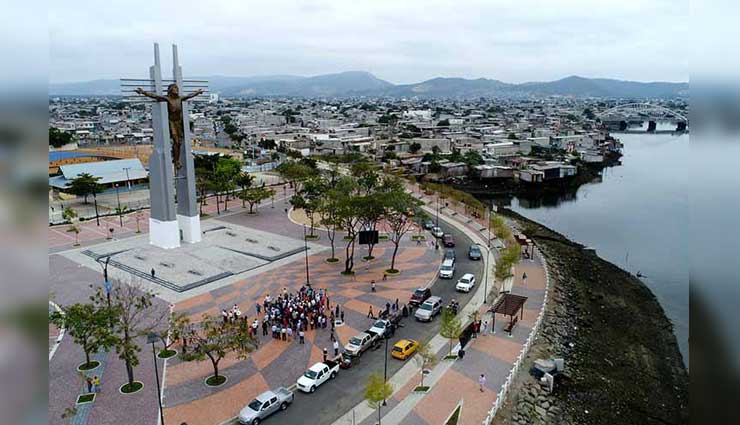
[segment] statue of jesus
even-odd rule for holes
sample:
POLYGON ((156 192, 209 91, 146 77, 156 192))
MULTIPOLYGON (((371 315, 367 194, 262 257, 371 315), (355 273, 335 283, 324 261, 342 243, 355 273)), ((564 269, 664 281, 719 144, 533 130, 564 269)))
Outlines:
POLYGON ((180 98, 178 84, 170 84, 167 89, 167 96, 162 96, 158 94, 145 91, 138 87, 135 92, 160 102, 167 102, 169 127, 172 140, 172 153, 173 159, 176 169, 181 169, 180 155, 181 147, 184 138, 183 115, 182 102, 195 97, 205 92, 201 89, 180 98))

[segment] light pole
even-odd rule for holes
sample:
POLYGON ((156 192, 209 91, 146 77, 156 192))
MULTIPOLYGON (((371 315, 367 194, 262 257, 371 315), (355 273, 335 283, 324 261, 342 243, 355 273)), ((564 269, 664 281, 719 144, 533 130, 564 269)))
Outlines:
POLYGON ((304 237, 304 248, 305 256, 306 278, 306 285, 310 287, 309 268, 308 253, 307 238, 306 227, 304 223, 303 227, 304 237))
POLYGON ((125 170, 127 178, 127 191, 130 192, 131 190, 131 186, 130 182, 129 169, 130 171, 131 167, 123 167, 123 170, 125 170))
MULTIPOLYGON (((389 337, 386 333, 384 336, 385 344, 384 365, 384 383, 387 383, 387 371, 388 349, 388 341, 389 337)), ((383 406, 387 406, 387 401, 384 399, 382 403, 383 406)))
POLYGON ((96 220, 97 226, 100 226, 100 223, 98 209, 97 203, 95 190, 93 190, 94 205, 95 211, 96 220))
MULTIPOLYGON (((439 212, 440 208, 439 199, 439 195, 437 195, 437 199, 436 218, 436 227, 439 228, 439 212)), ((439 250, 439 238, 438 238, 435 233, 434 238, 435 236, 435 250, 439 250)))
POLYGON ((147 342, 151 344, 155 369, 155 373, 157 388, 157 395, 161 425, 164 425, 163 409, 162 406, 160 385, 158 369, 156 353, 155 349, 154 344, 158 339, 157 335, 152 332, 147 335, 147 342))
POLYGON ((106 293, 107 302, 109 318, 110 323, 110 327, 113 328, 113 318, 111 312, 112 312, 111 301, 111 294, 110 296, 111 288, 111 284, 108 277, 108 267, 110 256, 107 256, 105 262, 99 262, 99 263, 103 269, 104 281, 104 285, 106 293))
POLYGON ((114 183, 115 191, 116 189, 117 205, 117 210, 119 217, 120 228, 121 227, 123 227, 122 216, 122 212, 121 208, 119 192, 118 187, 118 183, 114 183))

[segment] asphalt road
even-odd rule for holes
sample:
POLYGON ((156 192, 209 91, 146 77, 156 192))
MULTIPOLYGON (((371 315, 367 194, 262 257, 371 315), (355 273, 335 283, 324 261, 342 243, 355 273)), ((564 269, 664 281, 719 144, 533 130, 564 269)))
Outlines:
MULTIPOLYGON (((269 424, 297 425, 316 424, 331 424, 346 412, 364 400, 364 389, 369 375, 373 372, 384 373, 384 347, 376 350, 370 349, 366 351, 352 368, 340 371, 336 378, 323 384, 312 394, 306 394, 296 390, 294 403, 284 412, 276 413, 262 423, 269 424)), ((441 296, 445 306, 453 297, 459 301, 462 309, 472 296, 472 292, 467 294, 456 292, 454 288, 457 279, 465 273, 473 273, 479 282, 482 278, 482 261, 470 261, 467 256, 467 250, 471 240, 461 232, 440 220, 440 227, 447 233, 452 233, 456 243, 456 268, 453 279, 436 279, 432 287, 432 295, 441 296)), ((394 336, 388 342, 388 351, 396 341, 407 338, 427 341, 438 333, 441 321, 439 315, 430 323, 417 322, 412 315, 400 321, 402 326, 397 329, 394 336)), ((394 359, 388 354, 388 378, 402 367, 404 362, 394 359)), ((440 253, 445 252, 440 240, 440 253)), ((413 357, 405 361, 414 361, 413 357)))

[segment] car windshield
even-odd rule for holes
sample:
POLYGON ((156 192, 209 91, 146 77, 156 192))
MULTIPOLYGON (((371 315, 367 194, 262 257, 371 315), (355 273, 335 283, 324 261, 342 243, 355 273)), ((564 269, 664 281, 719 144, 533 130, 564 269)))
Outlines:
POLYGON ((471 253, 480 253, 480 249, 477 247, 471 247, 470 250, 471 253))
POLYGON ((263 403, 256 399, 253 399, 248 405, 248 407, 252 410, 257 411, 261 408, 262 404, 263 403))
POLYGON ((403 350, 402 348, 398 346, 394 346, 393 351, 400 352, 404 351, 403 350))
POLYGON ((423 297, 425 291, 420 289, 418 289, 414 292, 414 296, 417 297, 423 297))
POLYGON ((353 337, 349 340, 350 345, 351 344, 357 346, 361 345, 361 341, 359 338, 353 337))
POLYGON ((432 309, 432 308, 431 304, 424 303, 418 308, 421 310, 426 310, 428 311, 432 309))
POLYGON ((449 266, 446 265, 441 267, 441 270, 445 271, 449 271, 453 269, 451 268, 453 267, 449 266))
POLYGON ((462 278, 461 277, 460 282, 465 284, 470 282, 470 280, 466 278, 462 278))
POLYGON ((315 379, 317 375, 317 372, 311 370, 307 370, 304 374, 304 376, 310 379, 315 379))
POLYGON ((380 328, 384 328, 385 326, 385 322, 381 321, 376 321, 374 325, 374 327, 380 328))

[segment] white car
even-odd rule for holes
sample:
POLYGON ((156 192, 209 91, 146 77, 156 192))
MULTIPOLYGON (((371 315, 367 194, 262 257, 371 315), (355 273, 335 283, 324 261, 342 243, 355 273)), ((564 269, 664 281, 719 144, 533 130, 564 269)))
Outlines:
POLYGON ((335 378, 339 370, 339 363, 329 360, 324 363, 316 363, 303 374, 297 381, 297 388, 304 392, 313 393, 316 389, 319 386, 330 379, 335 378))
POLYGON ((432 235, 436 237, 437 238, 441 238, 444 234, 443 230, 440 227, 434 226, 431 231, 432 235))
POLYGON ((444 260, 439 270, 439 277, 446 279, 452 279, 454 274, 455 269, 455 265, 453 260, 444 260))
POLYGON ((460 278, 456 284, 455 289, 462 292, 469 292, 474 286, 476 281, 474 274, 467 273, 460 278))

